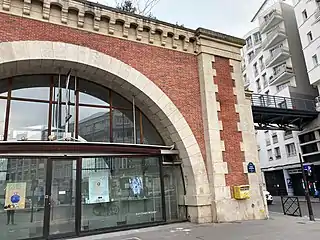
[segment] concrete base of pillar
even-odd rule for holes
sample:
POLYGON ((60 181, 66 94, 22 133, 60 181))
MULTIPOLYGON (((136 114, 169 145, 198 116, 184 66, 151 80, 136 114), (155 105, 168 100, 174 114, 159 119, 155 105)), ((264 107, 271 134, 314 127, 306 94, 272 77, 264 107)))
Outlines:
POLYGON ((230 200, 225 200, 215 203, 216 209, 216 215, 214 221, 217 222, 230 222, 235 221, 256 220, 268 219, 268 211, 265 206, 262 200, 258 201, 250 200, 251 199, 246 200, 242 200, 228 199, 230 200))
POLYGON ((211 205, 207 205, 205 206, 188 206, 188 219, 190 222, 197 223, 212 223, 213 221, 211 209, 211 205))

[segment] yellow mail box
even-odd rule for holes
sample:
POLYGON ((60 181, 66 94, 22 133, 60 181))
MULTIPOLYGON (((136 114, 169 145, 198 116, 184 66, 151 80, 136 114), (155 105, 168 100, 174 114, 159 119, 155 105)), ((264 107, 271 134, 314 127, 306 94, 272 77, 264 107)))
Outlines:
POLYGON ((249 199, 250 197, 250 186, 248 185, 241 185, 239 186, 234 186, 234 198, 238 200, 240 200, 249 199))

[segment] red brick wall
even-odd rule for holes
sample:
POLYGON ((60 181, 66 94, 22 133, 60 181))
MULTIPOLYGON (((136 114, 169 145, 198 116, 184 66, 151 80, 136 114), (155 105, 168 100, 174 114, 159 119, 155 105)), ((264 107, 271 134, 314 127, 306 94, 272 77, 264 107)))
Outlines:
POLYGON ((200 146, 203 155, 205 160, 203 125, 201 115, 201 102, 197 60, 196 56, 189 54, 130 41, 88 32, 67 27, 38 21, 20 17, 0 13, 0 42, 9 41, 30 40, 57 41, 79 45, 91 48, 116 58, 133 67, 142 73, 155 83, 168 95, 184 116, 189 124, 200 146))
POLYGON ((238 131, 237 122, 239 122, 239 115, 235 109, 235 104, 237 103, 237 99, 233 92, 234 83, 231 76, 231 71, 233 71, 229 63, 229 59, 224 58, 215 56, 214 69, 215 67, 217 76, 213 79, 216 85, 217 83, 219 91, 217 95, 217 99, 219 100, 220 104, 219 120, 221 120, 223 125, 223 130, 220 132, 221 136, 221 140, 223 140, 225 144, 225 152, 223 152, 223 157, 224 161, 228 163, 228 170, 229 172, 226 176, 226 182, 227 186, 233 186, 237 185, 248 184, 248 180, 246 175, 243 170, 244 154, 241 150, 240 145, 241 140, 242 142, 242 134, 238 131))

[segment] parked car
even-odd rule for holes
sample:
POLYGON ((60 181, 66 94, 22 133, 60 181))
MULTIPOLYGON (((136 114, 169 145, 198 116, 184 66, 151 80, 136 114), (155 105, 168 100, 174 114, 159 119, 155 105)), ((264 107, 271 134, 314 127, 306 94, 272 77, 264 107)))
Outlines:
POLYGON ((263 191, 264 194, 266 198, 267 204, 270 205, 273 203, 273 198, 271 194, 269 194, 271 193, 267 191, 263 191))

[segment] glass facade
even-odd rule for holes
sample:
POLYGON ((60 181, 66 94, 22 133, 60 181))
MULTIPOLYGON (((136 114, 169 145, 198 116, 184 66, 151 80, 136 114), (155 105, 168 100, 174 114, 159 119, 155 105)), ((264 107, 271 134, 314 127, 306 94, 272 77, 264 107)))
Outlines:
POLYGON ((158 224, 164 222, 185 220, 187 214, 183 203, 184 187, 180 165, 163 165, 163 162, 172 162, 172 158, 156 153, 146 152, 141 154, 134 151, 139 148, 136 144, 151 145, 150 149, 156 149, 158 145, 164 145, 161 137, 146 116, 127 99, 108 89, 86 80, 71 77, 68 82, 65 76, 49 75, 17 76, 10 79, 0 80, 0 117, 0 143, 18 144, 24 153, 10 154, 10 148, 0 159, 0 239, 7 240, 74 236, 143 225, 158 224), (53 148, 46 152, 40 151, 42 157, 32 156, 33 151, 37 151, 55 136, 54 140, 67 145, 65 141, 66 133, 72 138, 67 139, 87 150, 84 154, 73 150, 73 156, 56 155, 59 148, 53 148), (104 143, 115 143, 117 150, 116 155, 113 151, 101 153, 98 149, 105 149, 108 145, 104 143))
POLYGON ((86 80, 72 77, 68 81, 66 76, 48 75, 35 75, 33 76, 22 76, 1 80, 0 101, 0 141, 4 140, 13 141, 47 141, 49 136, 55 135, 56 140, 62 139, 66 137, 65 133, 69 134, 73 140, 77 140, 83 142, 105 142, 158 145, 163 145, 163 141, 155 128, 147 119, 137 107, 134 115, 133 112, 133 107, 131 102, 114 92, 101 86, 86 80))

